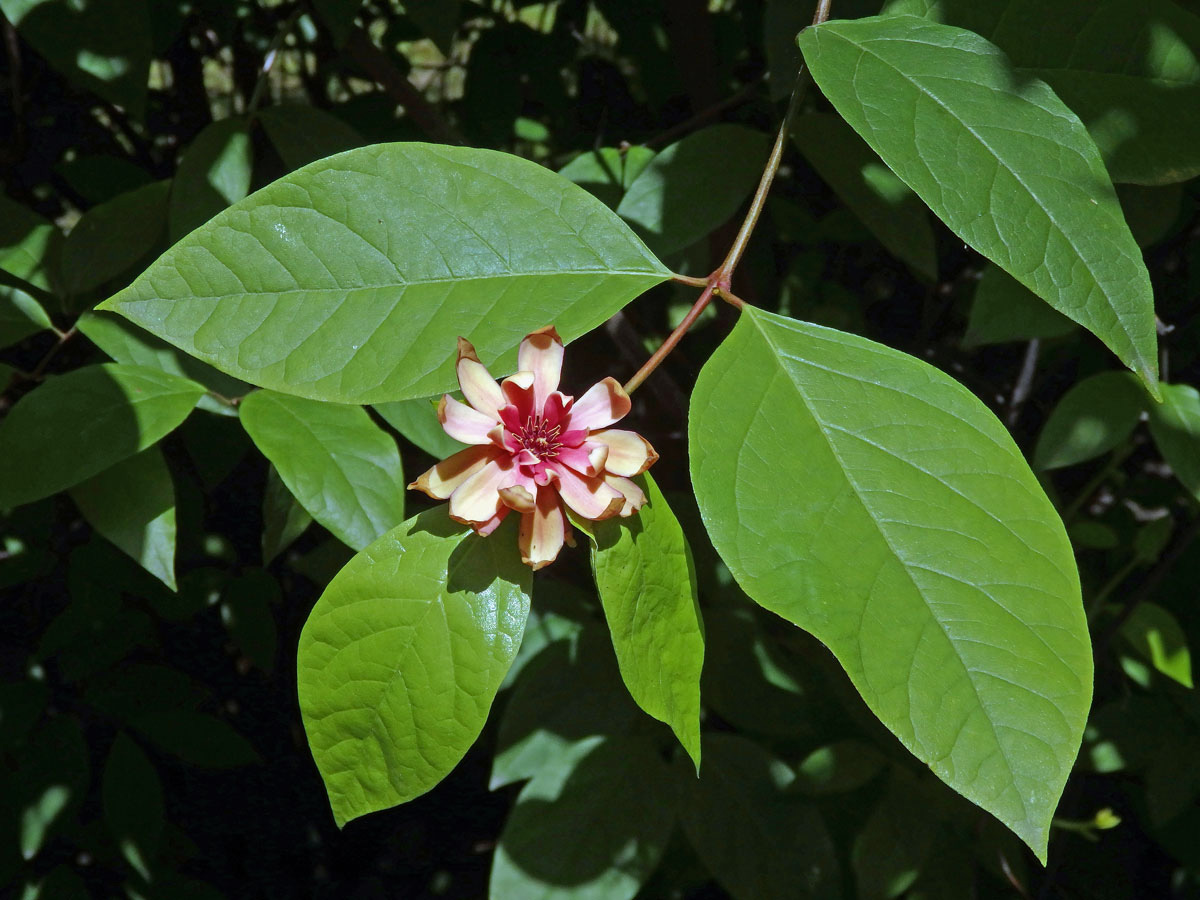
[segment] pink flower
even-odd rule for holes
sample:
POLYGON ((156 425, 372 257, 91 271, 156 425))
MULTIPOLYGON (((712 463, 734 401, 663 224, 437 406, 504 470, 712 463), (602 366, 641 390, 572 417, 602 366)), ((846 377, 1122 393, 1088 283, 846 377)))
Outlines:
POLYGON ((478 358, 471 343, 460 337, 458 343, 457 377, 467 404, 445 394, 438 406, 438 416, 448 436, 471 446, 434 465, 409 486, 437 499, 449 499, 450 517, 472 527, 480 535, 489 535, 512 510, 521 514, 519 545, 523 561, 536 570, 554 561, 564 542, 574 543, 563 504, 585 519, 594 520, 635 514, 646 501, 644 493, 630 478, 645 471, 659 458, 650 443, 633 431, 608 428, 628 413, 632 403, 623 388, 611 376, 597 383, 577 400, 558 391, 564 348, 553 326, 530 333, 520 344, 517 373, 498 384, 478 358))

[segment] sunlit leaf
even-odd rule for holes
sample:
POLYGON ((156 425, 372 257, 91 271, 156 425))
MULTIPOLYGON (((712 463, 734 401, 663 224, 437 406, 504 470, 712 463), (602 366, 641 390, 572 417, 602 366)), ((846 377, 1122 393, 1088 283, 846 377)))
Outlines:
POLYGON ((519 646, 530 602, 531 570, 519 561, 513 516, 486 539, 450 521, 443 506, 409 519, 356 556, 330 583, 310 615, 301 634, 297 662, 300 707, 311 750, 328 791, 335 821, 341 825, 356 817, 405 802, 430 790, 456 765, 480 733, 497 690, 519 646))
POLYGON ((453 388, 455 338, 466 336, 496 373, 515 367, 517 343, 529 332, 553 322, 566 341, 587 332, 669 273, 613 213, 580 188, 533 163, 494 151, 416 144, 376 144, 308 165, 240 202, 176 244, 128 289, 102 304, 224 371, 260 386, 317 399, 348 403, 372 403, 428 396, 453 388))
POLYGON ((813 633, 830 648, 870 707, 910 750, 948 784, 1005 822, 1043 856, 1051 817, 1077 753, 1091 696, 1091 653, 1072 551, 1060 520, 1012 440, 992 414, 962 386, 921 361, 861 338, 746 308, 733 332, 704 366, 692 397, 689 427, 692 479, 707 530, 741 587, 756 602, 813 633))
POLYGON ((1122 213, 1098 150, 1082 124, 1044 82, 1015 73, 999 49, 973 33, 909 15, 827 23, 801 33, 801 46, 816 82, 846 120, 955 233, 1059 310, 1094 333, 1154 391, 1157 367, 1153 298, 1148 274, 1122 213))
POLYGON ((171 187, 168 223, 170 239, 174 242, 234 203, 244 198, 249 191, 253 162, 252 146, 248 125, 243 118, 231 118, 214 122, 201 131, 184 152, 171 187))
POLYGON ((1121 627, 1122 636, 1160 673, 1189 688, 1193 688, 1190 654, 1186 635, 1175 617, 1166 609, 1156 604, 1143 602, 1137 605, 1121 627))

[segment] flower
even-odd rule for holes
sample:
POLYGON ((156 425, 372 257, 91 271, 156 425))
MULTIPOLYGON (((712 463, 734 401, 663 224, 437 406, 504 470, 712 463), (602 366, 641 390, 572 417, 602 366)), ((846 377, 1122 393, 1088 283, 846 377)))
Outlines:
POLYGON ((479 535, 489 535, 512 510, 521 514, 519 545, 523 561, 537 571, 554 560, 565 541, 574 545, 563 503, 582 518, 593 520, 632 515, 647 501, 643 492, 630 478, 647 470, 659 458, 650 443, 635 432, 608 427, 626 415, 632 406, 628 395, 616 380, 607 376, 576 400, 558 390, 564 347, 552 325, 529 334, 519 345, 518 372, 498 384, 480 361, 470 341, 458 338, 457 376, 466 404, 445 394, 438 405, 438 417, 447 435, 471 446, 434 465, 409 486, 437 499, 449 499, 449 514, 455 520, 471 526, 479 535))

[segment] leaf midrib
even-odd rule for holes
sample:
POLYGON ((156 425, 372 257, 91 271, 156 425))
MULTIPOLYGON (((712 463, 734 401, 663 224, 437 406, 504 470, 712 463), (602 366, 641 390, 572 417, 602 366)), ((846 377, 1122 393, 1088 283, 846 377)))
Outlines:
MULTIPOLYGON (((1016 773, 1000 738, 990 712, 979 693, 972 671, 963 658, 956 643, 934 613, 911 571, 905 558, 897 552, 882 523, 877 520, 874 512, 865 499, 850 473, 823 422, 813 408, 806 393, 783 364, 780 349, 760 323, 755 312, 746 310, 747 315, 772 352, 772 357, 778 364, 778 368, 788 382, 792 384, 824 440, 859 504, 884 542, 893 558, 899 563, 916 594, 926 606, 929 617, 936 624, 950 646, 963 671, 964 676, 985 715, 986 720, 1000 756, 1004 763, 1011 781, 1015 784, 1016 773)), ((1036 826, 1032 820, 1022 792, 1016 789, 1015 793, 1021 804, 1025 820, 1036 826)))
MULTIPOLYGON (((1148 374, 1150 370, 1126 322, 1126 317, 1114 303, 1108 289, 1093 273, 1088 261, 1081 253, 1071 235, 1062 228, 1038 195, 1025 181, 992 147, 989 143, 964 121, 938 96, 875 51, 836 31, 832 34, 858 49, 861 53, 870 55, 889 68, 921 94, 934 102, 941 108, 988 152, 999 166, 1009 173, 1025 190, 1053 227, 1063 238, 1087 273, 1091 282, 1100 290, 1109 308, 1117 318, 1129 346, 1148 374)), ((943 45, 935 45, 907 38, 887 37, 886 41, 893 42, 914 43, 946 49, 943 45)))

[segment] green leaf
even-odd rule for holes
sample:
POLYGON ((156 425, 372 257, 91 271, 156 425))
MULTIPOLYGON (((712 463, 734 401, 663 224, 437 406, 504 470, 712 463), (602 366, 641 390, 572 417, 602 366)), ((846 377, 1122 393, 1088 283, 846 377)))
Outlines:
POLYGON ((31 287, 46 291, 51 290, 57 278, 57 267, 63 237, 56 226, 22 206, 0 195, 0 347, 10 346, 37 332, 51 328, 52 324, 41 304, 23 288, 31 287))
POLYGON ((873 746, 853 739, 840 741, 817 748, 804 758, 797 768, 796 790, 810 796, 823 796, 853 791, 875 778, 886 767, 887 759, 873 746))
POLYGON ((658 865, 674 824, 675 811, 667 785, 669 772, 652 743, 644 738, 616 737, 580 743, 571 754, 544 768, 522 791, 500 837, 494 856, 488 897, 495 900, 631 900, 658 865))
MULTIPOLYGON (((250 390, 250 385, 231 377, 184 353, 126 320, 114 315, 88 313, 81 315, 75 326, 115 362, 142 366, 196 381, 225 398, 238 398, 250 390)), ((198 407, 221 415, 236 416, 236 408, 216 397, 206 394, 199 402, 198 407)))
POLYGON ((650 162, 628 189, 616 210, 619 215, 636 226, 654 252, 662 255, 686 248, 707 235, 728 220, 751 194, 757 184, 771 148, 771 139, 761 132, 740 125, 720 124, 701 129, 667 147, 650 162))
POLYGON ((170 473, 159 448, 151 447, 118 463, 72 488, 71 495, 85 517, 95 530, 122 550, 172 590, 176 589, 174 565, 176 538, 175 493, 170 473))
POLYGON ((6 773, 13 792, 8 799, 9 815, 19 819, 20 853, 25 860, 33 859, 39 852, 50 834, 73 810, 77 810, 87 792, 90 779, 88 750, 81 727, 75 717, 59 716, 44 721, 12 758, 6 759, 6 773))
POLYGON ((690 550, 683 530, 651 476, 640 476, 648 502, 635 517, 595 522, 592 562, 595 579, 611 634, 621 675, 632 697, 645 712, 669 726, 700 770, 700 679, 704 656, 704 626, 698 603, 696 581, 690 550))
POLYGON ((1157 366, 1152 288, 1141 255, 1126 223, 1098 151, 1080 121, 1043 81, 1017 75, 999 49, 973 33, 907 15, 828 23, 802 31, 799 42, 816 82, 846 120, 955 233, 1059 310, 1094 333, 1155 391, 1157 366))
POLYGON ((62 253, 63 278, 67 292, 73 298, 83 295, 132 270, 158 249, 164 237, 170 181, 159 181, 131 191, 90 209, 79 220, 66 238, 62 253))
POLYGON ((604 147, 582 153, 559 170, 559 174, 587 190, 611 208, 616 209, 632 183, 656 155, 654 151, 642 146, 629 146, 623 150, 616 148, 604 147))
POLYGON ((404 7, 405 14, 445 55, 450 56, 453 44, 453 38, 458 26, 462 0, 406 0, 404 7))
POLYGON ((151 711, 132 719, 130 724, 160 748, 190 765, 215 768, 230 768, 262 762, 251 744, 226 721, 215 716, 187 709, 151 711))
POLYGON ((1018 78, 1042 78, 1086 124, 1114 181, 1160 184, 1185 181, 1199 174, 1200 123, 1193 114, 1200 100, 1200 18, 1169 0, 1097 0, 1093 2, 1022 0, 902 0, 889 6, 888 12, 912 12, 969 29, 989 39, 1010 56, 1018 78))
POLYGON ((310 747, 328 791, 335 820, 339 826, 356 817, 401 803, 427 792, 454 767, 477 738, 497 690, 518 649, 530 602, 532 572, 519 561, 513 517, 486 539, 450 521, 443 506, 407 520, 354 557, 323 592, 302 631, 297 659, 299 700, 310 747))
POLYGON ((1120 184, 1116 189, 1127 222, 1139 246, 1144 248, 1153 246, 1169 234, 1180 219, 1184 197, 1184 188, 1178 184, 1159 186, 1146 186, 1134 184, 1120 184))
POLYGON ((698 779, 687 778, 682 791, 680 817, 686 836, 709 871, 736 900, 790 900, 797 897, 838 898, 840 878, 832 842, 816 807, 804 799, 784 792, 794 777, 788 767, 752 742, 736 735, 715 734, 704 736, 704 767, 698 779))
POLYGON ((1149 404, 1149 424, 1151 433, 1158 449, 1181 483, 1196 497, 1200 500, 1200 392, 1191 386, 1179 384, 1169 385, 1163 384, 1162 388, 1163 402, 1159 404, 1149 404))
POLYGON ((188 352, 237 377, 271 389, 334 402, 373 403, 428 396, 453 388, 455 338, 466 336, 497 374, 515 369, 517 344, 529 331, 553 322, 568 341, 599 325, 639 293, 669 277, 669 273, 614 214, 580 188, 530 162, 492 151, 413 143, 360 148, 308 166, 253 194, 171 248, 132 286, 103 304, 188 352))
POLYGON ((553 641, 536 655, 519 678, 501 720, 489 784, 491 790, 536 776, 539 772, 559 764, 581 742, 608 735, 627 733, 641 717, 623 687, 609 641, 598 626, 583 626, 576 636, 553 641))
POLYGON ((364 139, 357 131, 334 115, 312 106, 302 105, 286 105, 261 110, 256 117, 289 171, 298 169, 310 163, 364 144, 364 139))
POLYGON ((447 435, 438 418, 435 402, 428 398, 419 398, 375 405, 374 409, 407 440, 437 459, 444 459, 467 447, 447 435))
POLYGON ((250 187, 253 163, 253 149, 247 121, 239 117, 214 122, 203 129, 182 156, 170 192, 168 228, 171 242, 175 242, 231 205, 246 197, 250 187))
POLYGON ((279 582, 263 569, 253 569, 243 575, 229 580, 222 591, 221 617, 235 643, 251 662, 269 674, 274 668, 278 642, 275 620, 271 607, 282 599, 279 582))
POLYGON ((1069 466, 1101 456, 1126 440, 1132 432, 1149 401, 1140 384, 1126 372, 1102 372, 1074 384, 1053 409, 1039 437, 1034 453, 1034 464, 1038 469, 1045 470, 1069 466))
POLYGON ((63 0, 0 0, 0 10, 30 44, 56 69, 73 82, 126 109, 137 119, 143 117, 152 51, 149 17, 145 0, 88 0, 82 3, 63 0))
POLYGON ((813 113, 798 118, 791 129, 792 138, 805 157, 848 207, 878 239, 891 254, 908 264, 917 273, 930 281, 937 280, 937 263, 934 237, 925 205, 879 158, 877 154, 837 115, 813 113))
POLYGON ((263 502, 263 520, 262 551, 264 565, 268 564, 280 553, 293 543, 311 524, 312 518, 285 485, 274 466, 269 466, 263 502))
POLYGON ((105 822, 114 841, 127 862, 147 881, 153 880, 148 865, 157 853, 161 840, 165 817, 162 783, 157 771, 141 748, 123 732, 119 732, 109 753, 104 771, 101 791, 105 822))
POLYGON ((1061 521, 1006 431, 978 399, 943 373, 912 357, 852 335, 798 322, 747 307, 731 335, 704 366, 692 397, 689 428, 692 479, 706 528, 740 586, 757 603, 809 631, 831 649, 874 714, 946 783, 1002 820, 1044 858, 1050 820, 1079 747, 1091 695, 1092 658, 1072 551, 1061 521))
POLYGON ((80 368, 60 376, 53 377, 18 401, 0 425, 0 509, 12 508, 70 488, 148 447, 181 424, 205 390, 194 382, 138 366, 103 364, 80 368))
POLYGON ((1069 334, 1076 329, 1075 323, 1044 302, 1040 298, 998 266, 989 263, 984 269, 974 295, 963 345, 968 347, 1041 338, 1054 338, 1069 334))
POLYGON ((255 391, 245 397, 240 408, 240 420, 254 442, 276 469, 284 483, 310 515, 353 549, 360 550, 404 520, 404 480, 399 453, 394 440, 377 426, 363 408, 324 403, 267 391, 255 391))
POLYGON ((929 816, 919 811, 911 784, 911 777, 896 771, 874 810, 855 838, 852 853, 852 860, 859 897, 863 900, 891 900, 904 894, 922 872, 930 853, 934 833, 929 816))
POLYGON ((1190 689, 1193 685, 1190 656, 1187 637, 1176 618, 1166 609, 1156 604, 1143 602, 1137 605, 1121 627, 1121 634, 1157 671, 1190 689))

